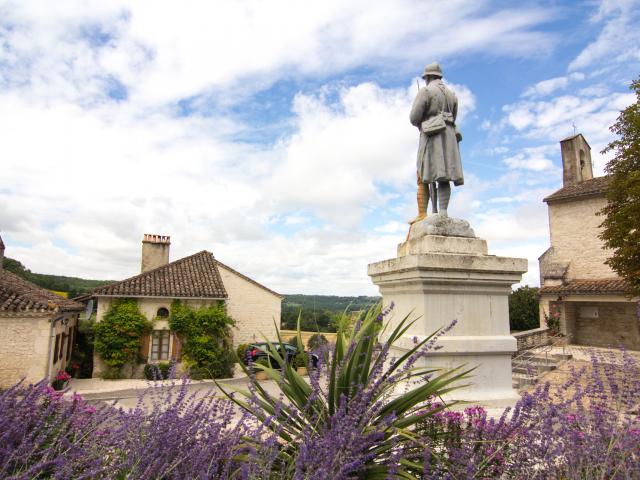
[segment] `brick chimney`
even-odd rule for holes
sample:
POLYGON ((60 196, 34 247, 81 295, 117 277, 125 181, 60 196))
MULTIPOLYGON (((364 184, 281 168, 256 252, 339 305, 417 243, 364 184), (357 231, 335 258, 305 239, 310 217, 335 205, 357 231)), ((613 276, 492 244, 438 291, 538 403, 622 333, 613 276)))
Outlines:
POLYGON ((144 234, 142 244, 141 273, 163 266, 169 263, 169 259, 170 237, 161 235, 151 234, 144 234))
POLYGON ((593 170, 589 145, 581 133, 576 135, 560 140, 563 168, 563 186, 568 186, 593 178, 593 170))
POLYGON ((2 240, 1 235, 0 238, 0 270, 2 270, 3 266, 3 265, 5 246, 2 240))

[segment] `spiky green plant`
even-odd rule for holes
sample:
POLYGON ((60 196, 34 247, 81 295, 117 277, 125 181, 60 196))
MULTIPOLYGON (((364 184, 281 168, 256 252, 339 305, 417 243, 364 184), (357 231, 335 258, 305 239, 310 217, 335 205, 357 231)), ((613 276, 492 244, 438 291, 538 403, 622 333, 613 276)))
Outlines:
MULTIPOLYGON (((422 340, 415 340, 413 347, 397 358, 390 358, 391 346, 417 321, 404 317, 387 336, 384 329, 392 330, 390 324, 382 324, 387 312, 379 304, 364 313, 353 329, 339 329, 336 342, 326 364, 311 373, 308 383, 283 357, 277 344, 268 343, 267 352, 282 368, 278 370, 265 365, 242 366, 251 380, 249 391, 240 389, 234 394, 219 386, 231 400, 265 424, 279 439, 278 456, 273 468, 278 478, 284 473, 286 478, 348 478, 355 473, 360 478, 414 478, 422 472, 422 459, 414 458, 420 438, 414 431, 416 424, 446 407, 441 396, 461 386, 459 382, 471 371, 437 369, 416 365, 434 346, 437 339, 456 323, 440 329, 422 340), (262 370, 278 385, 281 395, 273 396, 253 376, 253 370, 262 370), (440 398, 440 406, 436 408, 427 407, 434 398, 440 398)), ((260 449, 260 439, 247 439, 256 450, 260 449)))

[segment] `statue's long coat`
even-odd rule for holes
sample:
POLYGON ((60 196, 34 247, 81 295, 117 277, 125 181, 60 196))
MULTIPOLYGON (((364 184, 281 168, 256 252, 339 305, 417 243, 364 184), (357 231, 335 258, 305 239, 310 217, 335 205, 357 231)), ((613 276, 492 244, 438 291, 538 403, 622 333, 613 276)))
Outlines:
POLYGON ((428 137, 421 129, 421 123, 442 111, 450 111, 453 115, 454 121, 457 116, 458 101, 456 96, 450 89, 446 88, 440 79, 431 81, 426 87, 421 88, 413 103, 410 118, 411 123, 420 130, 420 138, 417 159, 417 169, 420 181, 427 183, 438 181, 453 181, 455 186, 464 184, 463 173, 458 142, 456 137, 455 126, 447 123, 444 131, 428 137))

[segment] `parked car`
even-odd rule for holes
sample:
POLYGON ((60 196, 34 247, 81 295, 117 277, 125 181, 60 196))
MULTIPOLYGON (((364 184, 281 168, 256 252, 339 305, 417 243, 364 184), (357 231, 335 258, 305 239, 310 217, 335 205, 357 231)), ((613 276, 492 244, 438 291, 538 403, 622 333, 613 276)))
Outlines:
MULTIPOLYGON (((276 359, 269 354, 269 344, 266 342, 262 342, 258 343, 253 343, 249 345, 246 351, 246 355, 244 360, 245 364, 253 363, 261 361, 264 363, 269 363, 274 368, 279 368, 280 366, 276 359)), ((282 346, 284 346, 287 362, 292 364, 295 358, 300 352, 296 346, 286 343, 281 345, 281 344, 274 342, 273 344, 281 357, 285 356, 281 351, 282 346)), ((316 368, 318 363, 318 357, 315 353, 309 355, 312 367, 316 368)))

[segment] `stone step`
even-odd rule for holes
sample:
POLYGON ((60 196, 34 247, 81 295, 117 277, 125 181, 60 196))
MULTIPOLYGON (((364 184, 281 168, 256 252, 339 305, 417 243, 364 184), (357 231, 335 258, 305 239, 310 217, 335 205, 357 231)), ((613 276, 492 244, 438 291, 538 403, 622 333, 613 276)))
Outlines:
POLYGON ((561 354, 563 353, 555 353, 550 356, 556 360, 560 361, 564 361, 571 360, 573 357, 573 355, 569 353, 561 354))
POLYGON ((512 378, 512 383, 514 386, 514 388, 520 388, 526 385, 534 385, 538 383, 538 379, 534 376, 526 374, 518 373, 513 373, 512 378))
POLYGON ((531 362, 521 361, 516 360, 512 362, 512 368, 515 372, 515 369, 523 369, 525 373, 529 370, 533 371, 551 371, 557 369, 557 364, 553 363, 539 362, 535 361, 531 362))

